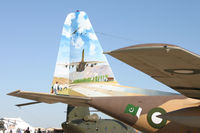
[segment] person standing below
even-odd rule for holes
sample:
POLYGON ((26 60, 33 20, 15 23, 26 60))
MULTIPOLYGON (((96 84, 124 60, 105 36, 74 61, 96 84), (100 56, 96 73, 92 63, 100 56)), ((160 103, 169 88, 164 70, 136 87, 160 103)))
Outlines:
POLYGON ((21 131, 18 127, 17 132, 17 133, 21 133, 21 131))
POLYGON ((38 133, 42 133, 40 127, 37 132, 38 133))
POLYGON ((58 82, 57 81, 55 85, 54 83, 53 90, 54 88, 54 93, 57 94, 57 91, 59 88, 58 82))
POLYGON ((29 126, 25 131, 24 133, 30 133, 29 126))

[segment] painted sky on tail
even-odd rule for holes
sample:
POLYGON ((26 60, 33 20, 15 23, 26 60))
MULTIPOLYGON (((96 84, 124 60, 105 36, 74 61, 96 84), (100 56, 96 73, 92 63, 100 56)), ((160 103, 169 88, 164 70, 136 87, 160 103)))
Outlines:
MULTIPOLYGON (((86 13, 82 11, 78 11, 74 13, 70 13, 66 18, 63 28, 62 33, 59 50, 57 60, 56 67, 54 75, 55 77, 59 77, 72 78, 69 72, 71 73, 75 71, 75 69, 69 69, 70 67, 66 67, 67 63, 68 65, 69 66, 71 62, 76 62, 76 63, 81 61, 81 55, 83 48, 84 50, 84 61, 101 61, 100 65, 108 65, 107 59, 106 59, 97 37, 93 29, 88 17, 86 13), (65 64, 66 65, 61 65, 61 64, 65 64)), ((109 70, 107 74, 113 78, 113 74, 110 67, 108 67, 109 70)), ((96 75, 99 75, 97 71, 96 75)))

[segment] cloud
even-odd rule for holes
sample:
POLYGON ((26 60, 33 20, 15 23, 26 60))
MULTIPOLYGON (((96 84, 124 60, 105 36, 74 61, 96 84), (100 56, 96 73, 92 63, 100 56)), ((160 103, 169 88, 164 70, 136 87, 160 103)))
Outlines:
POLYGON ((70 26, 72 22, 70 21, 75 18, 75 13, 70 13, 67 17, 64 24, 65 24, 69 26, 70 26))
POLYGON ((63 65, 59 65, 59 63, 57 63, 56 66, 54 74, 54 77, 62 77, 70 79, 69 78, 69 68, 67 68, 63 65))
POLYGON ((65 38, 66 37, 61 37, 60 45, 58 54, 57 58, 57 62, 62 63, 68 63, 69 61, 69 57, 70 47, 69 46, 70 40, 65 38))
POLYGON ((98 40, 96 34, 94 33, 89 33, 88 36, 91 40, 98 40))
POLYGON ((94 55, 95 53, 95 48, 96 48, 94 44, 90 44, 90 55, 94 55))
POLYGON ((90 30, 92 27, 90 22, 88 18, 87 16, 86 18, 86 13, 84 12, 80 12, 79 16, 78 14, 78 19, 77 20, 79 29, 78 32, 81 33, 86 30, 90 30))
POLYGON ((71 34, 70 30, 66 30, 66 29, 67 28, 63 27, 62 35, 68 38, 72 37, 71 36, 71 34))
POLYGON ((78 38, 74 40, 72 38, 72 45, 76 47, 74 48, 81 48, 84 44, 84 42, 81 37, 78 37, 78 38))

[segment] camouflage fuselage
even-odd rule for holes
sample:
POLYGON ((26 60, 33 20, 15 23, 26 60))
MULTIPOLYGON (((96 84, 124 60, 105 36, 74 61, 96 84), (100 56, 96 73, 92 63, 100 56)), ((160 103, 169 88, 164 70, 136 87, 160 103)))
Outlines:
POLYGON ((167 121, 163 119, 156 117, 159 115, 166 114, 165 113, 177 110, 196 106, 199 104, 199 100, 188 98, 182 95, 175 95, 173 96, 135 96, 125 97, 121 96, 117 97, 94 97, 89 104, 94 107, 105 113, 126 123, 139 130, 149 132, 166 132, 175 133, 179 132, 183 133, 194 132, 199 132, 200 130, 199 128, 191 127, 180 124, 173 122, 167 121), (128 104, 135 105, 133 106, 139 107, 142 109, 141 113, 139 116, 133 115, 130 113, 126 113, 125 110, 128 104))

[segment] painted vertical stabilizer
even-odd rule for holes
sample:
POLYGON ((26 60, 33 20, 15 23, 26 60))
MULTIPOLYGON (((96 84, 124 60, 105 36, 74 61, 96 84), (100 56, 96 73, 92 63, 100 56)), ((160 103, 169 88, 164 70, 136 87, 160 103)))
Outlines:
POLYGON ((89 84, 91 83, 116 82, 113 73, 103 52, 102 48, 94 31, 91 24, 89 19, 86 13, 82 11, 75 11, 77 12, 71 13, 67 16, 63 27, 61 39, 58 54, 54 76, 51 91, 51 93, 60 94, 69 94, 68 89, 72 85, 76 84, 85 83, 89 84))

